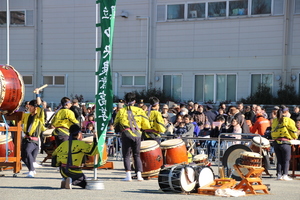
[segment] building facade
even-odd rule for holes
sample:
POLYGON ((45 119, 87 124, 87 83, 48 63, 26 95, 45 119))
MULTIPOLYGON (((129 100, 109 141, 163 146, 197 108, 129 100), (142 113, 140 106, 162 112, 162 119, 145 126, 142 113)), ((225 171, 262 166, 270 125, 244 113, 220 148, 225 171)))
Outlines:
MULTIPOLYGON (((293 84, 299 94, 300 86, 300 0, 196 0, 192 1, 174 0, 117 0, 112 62, 113 85, 114 93, 117 97, 122 98, 125 92, 153 88, 159 88, 179 101, 193 100, 199 102, 205 102, 209 101, 218 102, 226 100, 234 102, 255 92, 260 82, 271 87, 274 95, 282 84, 293 84)), ((91 1, 85 2, 79 0, 51 1, 25 0, 10 0, 11 23, 10 30, 10 62, 24 77, 26 92, 25 100, 33 98, 31 90, 46 83, 50 84, 43 94, 44 99, 49 102, 59 102, 61 97, 68 96, 83 95, 86 101, 94 101, 96 60, 95 59, 96 37, 96 3, 91 1)), ((6 25, 5 20, 6 2, 0 2, 0 63, 6 63, 6 25)))

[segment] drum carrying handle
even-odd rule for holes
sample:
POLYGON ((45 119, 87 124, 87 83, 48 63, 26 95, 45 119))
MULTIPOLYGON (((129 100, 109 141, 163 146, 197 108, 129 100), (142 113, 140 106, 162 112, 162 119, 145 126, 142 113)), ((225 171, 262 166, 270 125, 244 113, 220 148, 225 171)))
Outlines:
POLYGON ((6 145, 5 144, 6 152, 5 150, 6 153, 6 161, 4 162, 8 162, 8 129, 9 127, 7 123, 4 115, 2 115, 3 120, 4 120, 6 132, 6 143, 5 141, 6 145))

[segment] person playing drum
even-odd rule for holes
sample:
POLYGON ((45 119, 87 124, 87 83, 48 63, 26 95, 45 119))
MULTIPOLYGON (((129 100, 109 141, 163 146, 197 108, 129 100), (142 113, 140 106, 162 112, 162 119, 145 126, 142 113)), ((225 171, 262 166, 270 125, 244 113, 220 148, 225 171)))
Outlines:
POLYGON ((159 111, 159 107, 160 107, 159 103, 159 99, 156 97, 150 97, 149 99, 150 105, 147 113, 151 127, 151 129, 145 130, 144 135, 144 140, 156 140, 159 145, 161 141, 161 137, 160 134, 165 132, 166 130, 166 126, 165 128, 164 121, 162 115, 159 111))
POLYGON ((289 117, 289 110, 287 106, 282 105, 278 111, 277 114, 277 118, 274 119, 272 125, 272 129, 271 133, 272 139, 274 139, 273 145, 277 160, 277 168, 276 166, 277 174, 277 180, 284 180, 288 181, 293 180, 292 178, 288 177, 289 164, 291 156, 291 145, 290 140, 299 138, 298 137, 297 132, 297 127, 296 129, 295 122, 289 117))
POLYGON ((59 109, 53 118, 51 122, 51 128, 55 128, 55 129, 52 133, 55 137, 57 147, 58 146, 63 142, 68 140, 69 138, 69 127, 74 124, 75 124, 79 125, 79 121, 75 118, 75 116, 74 112, 70 110, 70 108, 72 105, 72 103, 68 97, 63 97, 61 100, 61 109, 59 109))
POLYGON ((24 162, 27 167, 29 171, 27 177, 31 178, 34 177, 35 173, 35 169, 33 164, 38 153, 39 149, 39 137, 41 133, 42 132, 46 130, 45 125, 44 127, 45 122, 44 117, 44 111, 41 104, 42 103, 39 92, 39 87, 34 90, 36 94, 36 100, 32 100, 29 102, 28 109, 29 112, 23 114, 21 123, 23 124, 23 131, 25 135, 22 141, 21 152, 22 161, 24 162))
POLYGON ((123 161, 126 173, 126 177, 123 181, 132 181, 131 172, 131 165, 130 161, 131 151, 133 156, 135 169, 137 176, 138 182, 143 180, 141 173, 143 171, 140 157, 141 135, 141 129, 145 130, 151 128, 148 118, 145 112, 140 108, 133 106, 135 104, 136 96, 134 93, 128 93, 125 95, 125 99, 127 106, 123 108, 118 111, 114 123, 115 131, 121 133, 122 147, 123 161))
POLYGON ((78 136, 82 129, 76 124, 70 126, 69 132, 70 130, 70 136, 68 141, 65 141, 58 146, 52 154, 52 156, 57 156, 56 162, 56 166, 59 167, 61 175, 63 179, 61 183, 61 188, 72 189, 72 185, 81 186, 79 187, 85 188, 87 184, 86 177, 83 173, 80 167, 81 166, 84 155, 94 155, 98 154, 96 134, 94 133, 93 139, 93 143, 91 145, 83 141, 77 140, 78 136))

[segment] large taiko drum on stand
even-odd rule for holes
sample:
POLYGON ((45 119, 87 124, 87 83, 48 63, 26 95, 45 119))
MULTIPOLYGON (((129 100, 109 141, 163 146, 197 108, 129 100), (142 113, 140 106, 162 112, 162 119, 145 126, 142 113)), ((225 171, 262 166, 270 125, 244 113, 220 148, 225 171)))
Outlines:
POLYGON ((147 140, 141 142, 140 155, 141 160, 143 168, 143 171, 142 176, 145 177, 157 176, 163 163, 163 159, 162 152, 158 143, 154 140, 147 140))
POLYGON ((181 139, 172 139, 164 141, 160 144, 162 151, 164 158, 164 164, 177 164, 188 163, 188 154, 184 141, 181 139))
POLYGON ((0 64, 0 87, 1 91, 0 104, 0 110, 4 112, 11 113, 12 113, 19 108, 23 101, 24 97, 24 85, 23 80, 21 76, 12 66, 8 65, 4 65, 0 64))
POLYGON ((262 137, 257 136, 252 138, 252 144, 251 142, 250 148, 253 152, 260 153, 260 148, 261 148, 267 151, 270 149, 270 144, 269 140, 263 137, 262 137))
POLYGON ((6 139, 6 135, 0 135, 0 157, 6 157, 6 155, 9 157, 14 157, 14 144, 11 138, 12 137, 8 137, 8 139, 6 139), (6 150, 6 144, 8 148, 7 149, 7 153, 6 150))
MULTIPOLYGON (((96 157, 92 156, 86 156, 86 158, 84 162, 84 167, 94 167, 94 162, 95 164, 94 158, 96 157)), ((104 144, 102 157, 103 163, 102 163, 103 165, 106 164, 108 157, 107 150, 107 146, 108 145, 104 144)), ((86 142, 86 143, 91 145, 93 141, 93 136, 88 136, 90 137, 83 138, 82 141, 86 142)))

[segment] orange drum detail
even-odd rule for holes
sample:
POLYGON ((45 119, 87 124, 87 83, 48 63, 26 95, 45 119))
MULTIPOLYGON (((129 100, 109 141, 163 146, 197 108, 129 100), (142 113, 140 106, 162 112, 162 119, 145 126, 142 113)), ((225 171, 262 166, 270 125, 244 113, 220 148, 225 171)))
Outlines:
POLYGON ((18 109, 22 103, 24 98, 24 85, 23 80, 21 76, 12 66, 8 65, 0 65, 0 87, 1 91, 0 104, 0 109, 9 113, 12 113, 18 109))
POLYGON ((161 144, 161 150, 162 148, 165 163, 163 164, 175 164, 188 163, 188 155, 186 147, 184 141, 181 139, 171 139, 169 140, 163 141, 161 144))

